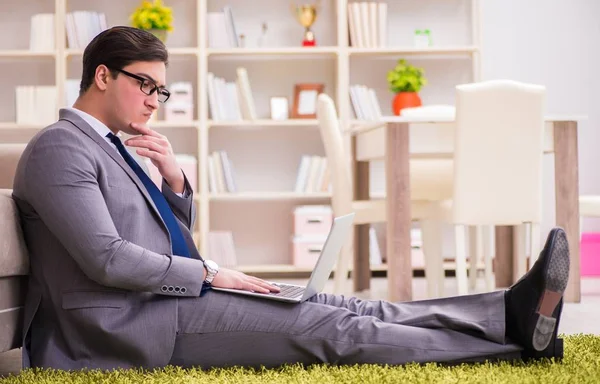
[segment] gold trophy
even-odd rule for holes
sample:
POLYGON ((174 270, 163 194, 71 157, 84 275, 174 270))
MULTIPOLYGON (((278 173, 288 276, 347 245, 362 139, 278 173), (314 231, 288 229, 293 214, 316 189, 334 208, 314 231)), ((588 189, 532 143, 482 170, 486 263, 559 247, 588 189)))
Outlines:
POLYGON ((296 18, 301 25, 305 27, 305 33, 303 42, 302 46, 315 46, 316 42, 314 34, 310 29, 311 25, 315 22, 317 15, 317 10, 319 6, 319 1, 315 4, 305 4, 299 5, 291 4, 292 10, 296 18))

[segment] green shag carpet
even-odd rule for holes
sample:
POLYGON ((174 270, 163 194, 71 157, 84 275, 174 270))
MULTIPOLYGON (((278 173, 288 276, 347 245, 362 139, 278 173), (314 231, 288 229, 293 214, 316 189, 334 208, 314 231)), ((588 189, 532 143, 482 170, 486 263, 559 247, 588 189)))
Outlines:
POLYGON ((183 383, 359 383, 508 383, 600 383, 600 336, 584 335, 565 336, 565 356, 562 362, 555 362, 547 360, 526 364, 521 362, 511 362, 466 364, 449 367, 436 364, 395 366, 362 365, 350 366, 337 366, 315 365, 308 367, 297 365, 286 366, 276 369, 265 369, 259 370, 236 368, 202 371, 198 369, 184 369, 172 367, 150 371, 136 370, 70 372, 50 370, 25 370, 17 376, 10 376, 0 380, 0 384, 34 383, 53 384, 85 384, 90 383, 123 384, 146 383, 156 384, 183 383))

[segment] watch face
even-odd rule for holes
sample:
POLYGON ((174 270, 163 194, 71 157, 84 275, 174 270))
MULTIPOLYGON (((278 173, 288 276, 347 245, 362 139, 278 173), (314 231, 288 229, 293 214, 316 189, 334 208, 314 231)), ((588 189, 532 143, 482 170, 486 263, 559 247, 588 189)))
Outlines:
POLYGON ((218 266, 215 261, 209 260, 205 260, 206 267, 216 272, 218 270, 218 266))

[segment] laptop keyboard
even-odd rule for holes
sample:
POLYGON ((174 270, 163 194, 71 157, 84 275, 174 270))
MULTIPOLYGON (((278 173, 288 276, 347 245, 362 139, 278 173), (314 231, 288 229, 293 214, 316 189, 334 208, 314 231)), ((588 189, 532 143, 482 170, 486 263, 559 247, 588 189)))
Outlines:
POLYGON ((272 283, 272 285, 274 285, 280 288, 280 292, 272 292, 268 294, 270 295, 288 298, 294 298, 302 295, 305 289, 305 287, 291 285, 281 284, 272 283))

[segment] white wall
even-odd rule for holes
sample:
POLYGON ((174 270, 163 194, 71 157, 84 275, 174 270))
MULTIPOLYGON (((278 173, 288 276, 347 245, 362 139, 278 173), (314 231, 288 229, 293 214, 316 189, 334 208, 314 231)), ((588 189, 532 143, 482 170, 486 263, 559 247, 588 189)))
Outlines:
MULTIPOLYGON (((600 22, 600 0, 482 0, 482 79, 507 78, 541 84, 547 86, 547 113, 552 114, 583 114, 588 116, 588 120, 580 124, 579 145, 580 194, 600 194, 600 129, 600 98, 597 94, 600 89, 600 22)), ((545 161, 544 181, 547 192, 544 198, 544 234, 554 222, 553 159, 549 156, 545 161)), ((584 230, 600 231, 600 220, 589 219, 584 221, 584 230)))

